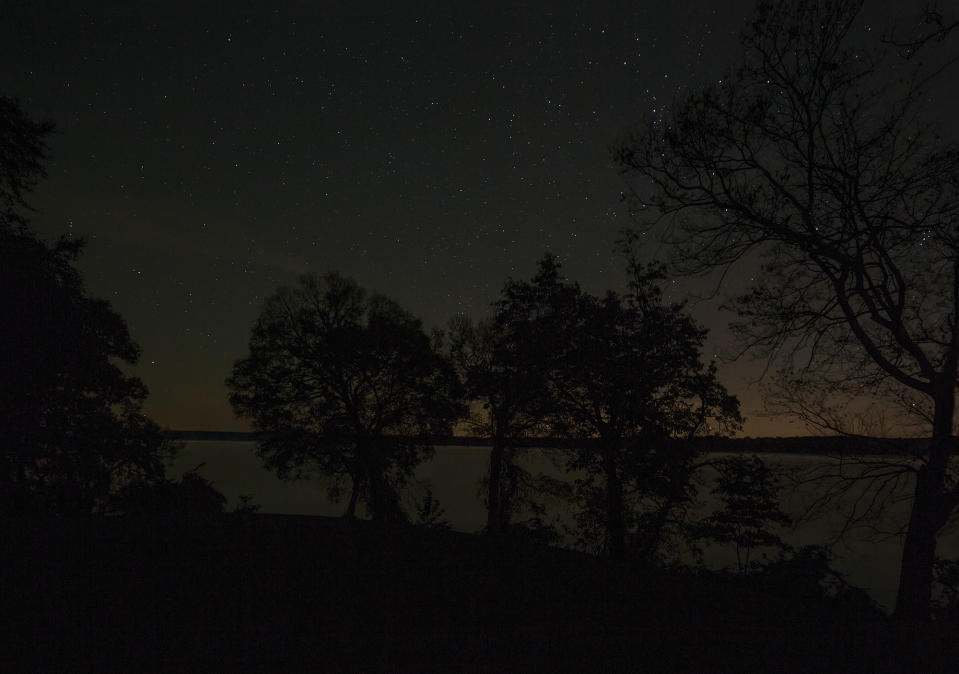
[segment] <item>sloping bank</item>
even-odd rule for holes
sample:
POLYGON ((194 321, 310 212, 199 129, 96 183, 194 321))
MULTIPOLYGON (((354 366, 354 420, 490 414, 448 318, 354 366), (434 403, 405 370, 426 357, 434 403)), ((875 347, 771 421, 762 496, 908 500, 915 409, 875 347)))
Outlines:
POLYGON ((785 569, 746 579, 724 574, 642 568, 516 540, 495 542, 481 535, 316 517, 229 514, 221 515, 2 521, 5 550, 2 563, 3 629, 10 637, 3 661, 17 671, 263 671, 267 669, 337 671, 951 671, 959 652, 953 638, 955 627, 927 630, 919 640, 855 595, 825 599, 801 568, 785 569))

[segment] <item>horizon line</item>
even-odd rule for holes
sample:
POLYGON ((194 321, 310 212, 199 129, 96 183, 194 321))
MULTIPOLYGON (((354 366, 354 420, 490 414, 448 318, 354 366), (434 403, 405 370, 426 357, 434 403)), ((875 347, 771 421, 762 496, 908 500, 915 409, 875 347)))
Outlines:
MULTIPOLYGON (((746 445, 754 445, 748 450, 754 453, 830 454, 839 453, 853 444, 870 444, 870 453, 907 453, 904 446, 927 441, 927 438, 872 438, 834 435, 830 436, 770 436, 754 437, 704 436, 693 438, 693 442, 714 443, 741 452, 747 450, 746 445)), ((252 431, 191 430, 165 430, 162 435, 172 440, 193 441, 255 442, 260 432, 252 431)), ((514 447, 561 449, 571 449, 596 440, 591 438, 568 438, 544 436, 512 439, 509 444, 514 447)), ((446 435, 429 437, 432 444, 443 446, 459 446, 492 447, 492 439, 487 436, 446 435)), ((721 446, 712 451, 722 451, 721 446)))

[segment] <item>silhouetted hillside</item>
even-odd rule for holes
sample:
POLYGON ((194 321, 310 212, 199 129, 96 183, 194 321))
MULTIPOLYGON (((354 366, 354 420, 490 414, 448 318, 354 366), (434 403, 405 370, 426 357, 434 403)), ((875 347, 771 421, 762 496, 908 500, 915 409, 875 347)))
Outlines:
POLYGON ((2 660, 14 671, 256 671, 691 671, 948 671, 958 654, 950 630, 911 647, 905 633, 864 601, 823 599, 795 570, 744 579, 730 575, 642 568, 515 540, 497 542, 480 535, 314 517, 234 514, 204 517, 180 516, 40 521, 20 520, 2 522, 5 550, 2 563, 3 631, 13 637, 2 660), (929 655, 921 663, 913 658, 913 647, 929 655))

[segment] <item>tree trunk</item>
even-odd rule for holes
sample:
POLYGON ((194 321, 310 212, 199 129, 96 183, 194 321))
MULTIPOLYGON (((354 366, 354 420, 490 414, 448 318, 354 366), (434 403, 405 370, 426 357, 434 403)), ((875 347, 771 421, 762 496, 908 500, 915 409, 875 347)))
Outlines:
POLYGON ((386 474, 385 470, 373 471, 369 477, 370 490, 370 504, 372 520, 398 523, 408 521, 400 503, 399 495, 386 474))
POLYGON ((952 510, 952 499, 947 498, 945 491, 945 480, 950 456, 952 452, 951 441, 954 406, 954 380, 950 379, 947 386, 941 386, 936 401, 932 442, 927 463, 921 467, 916 476, 915 495, 903 549, 895 612, 897 619, 910 622, 924 622, 930 620, 930 614, 934 561, 938 534, 948 520, 952 510))
POLYGON ((503 482, 502 477, 504 466, 505 447, 502 439, 498 437, 494 439, 490 455, 487 503, 488 508, 487 531, 491 534, 499 534, 503 532, 506 525, 504 509, 504 501, 502 497, 503 482))
POLYGON ((641 544, 641 550, 637 556, 645 562, 651 562, 655 557, 660 546, 660 542, 664 539, 664 533, 669 516, 677 500, 670 496, 666 500, 658 509, 652 523, 649 528, 644 539, 641 544))
POLYGON ((390 478, 390 468, 378 436, 365 439, 358 449, 357 461, 361 484, 364 489, 365 505, 371 519, 376 521, 399 522, 408 522, 408 518, 401 505, 399 493, 390 478))
POLYGON ((613 559, 621 559, 625 557, 626 547, 626 530, 622 484, 615 458, 615 447, 603 447, 603 465, 606 479, 607 513, 607 544, 609 556, 613 559))
POLYGON ((895 616, 902 620, 912 622, 929 621, 934 557, 938 533, 949 516, 943 517, 937 502, 941 496, 937 489, 935 476, 930 475, 929 469, 924 465, 917 474, 914 500, 902 555, 899 586, 897 594, 895 616))
POLYGON ((351 493, 347 509, 343 516, 347 519, 354 519, 359 495, 360 487, 358 478, 355 474, 352 478, 352 482, 351 493))

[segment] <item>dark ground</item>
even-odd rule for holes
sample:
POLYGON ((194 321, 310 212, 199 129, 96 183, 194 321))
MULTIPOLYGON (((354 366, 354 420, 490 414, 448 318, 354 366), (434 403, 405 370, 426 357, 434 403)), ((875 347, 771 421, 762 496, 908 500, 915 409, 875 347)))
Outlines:
POLYGON ((517 541, 497 543, 479 535, 313 517, 226 514, 221 516, 2 521, 2 631, 9 636, 4 671, 444 671, 661 671, 694 672, 954 671, 959 660, 959 629, 942 624, 922 630, 920 638, 860 601, 823 599, 798 577, 782 574, 744 580, 728 574, 646 569, 517 541))

